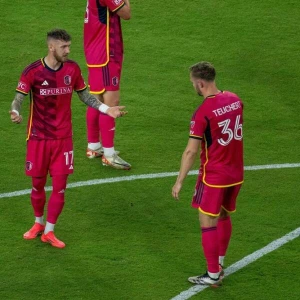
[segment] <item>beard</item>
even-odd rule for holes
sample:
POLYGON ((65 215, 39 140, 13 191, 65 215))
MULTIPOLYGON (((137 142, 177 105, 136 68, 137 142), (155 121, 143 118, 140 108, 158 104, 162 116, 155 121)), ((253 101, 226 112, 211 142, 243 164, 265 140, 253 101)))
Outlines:
POLYGON ((54 54, 53 53, 55 59, 59 62, 63 63, 63 62, 67 61, 68 57, 68 54, 60 56, 61 55, 58 55, 55 51, 54 54))

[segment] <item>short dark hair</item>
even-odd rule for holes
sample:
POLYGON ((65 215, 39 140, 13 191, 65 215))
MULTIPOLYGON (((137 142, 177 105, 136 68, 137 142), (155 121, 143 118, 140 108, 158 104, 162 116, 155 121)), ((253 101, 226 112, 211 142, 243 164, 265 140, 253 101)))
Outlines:
POLYGON ((208 81, 214 81, 216 74, 215 68, 214 67, 211 63, 204 61, 192 65, 189 69, 191 74, 191 75, 196 78, 202 79, 208 81))
POLYGON ((47 33, 47 40, 52 39, 59 40, 67 42, 71 41, 71 36, 63 29, 54 29, 48 32, 47 33))

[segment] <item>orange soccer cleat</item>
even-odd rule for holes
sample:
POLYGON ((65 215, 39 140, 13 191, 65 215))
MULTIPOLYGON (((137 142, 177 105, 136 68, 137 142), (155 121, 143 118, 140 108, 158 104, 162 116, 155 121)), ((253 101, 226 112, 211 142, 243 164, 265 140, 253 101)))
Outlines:
POLYGON ((87 148, 86 152, 86 156, 90 159, 96 158, 98 157, 102 157, 102 156, 104 152, 102 147, 99 148, 95 150, 92 150, 88 148, 87 148))
POLYGON ((36 222, 31 228, 30 230, 25 233, 24 232, 23 238, 28 240, 33 239, 35 239, 38 235, 42 234, 45 228, 45 225, 43 225, 39 223, 36 222))
POLYGON ((46 234, 42 234, 41 239, 41 241, 45 243, 49 243, 54 247, 59 248, 63 248, 65 247, 65 243, 56 238, 53 231, 50 231, 46 234))

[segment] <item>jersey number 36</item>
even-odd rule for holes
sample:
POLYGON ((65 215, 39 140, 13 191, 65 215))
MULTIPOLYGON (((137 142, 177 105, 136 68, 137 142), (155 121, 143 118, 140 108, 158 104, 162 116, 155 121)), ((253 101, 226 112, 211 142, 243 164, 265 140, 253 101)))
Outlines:
POLYGON ((235 122, 234 128, 230 129, 231 121, 230 119, 227 119, 223 121, 218 123, 219 127, 222 128, 221 134, 226 135, 226 139, 220 138, 218 140, 219 144, 220 144, 223 146, 227 146, 232 140, 233 139, 238 140, 242 140, 243 137, 242 132, 242 124, 240 124, 240 120, 241 116, 239 115, 237 115, 235 122))

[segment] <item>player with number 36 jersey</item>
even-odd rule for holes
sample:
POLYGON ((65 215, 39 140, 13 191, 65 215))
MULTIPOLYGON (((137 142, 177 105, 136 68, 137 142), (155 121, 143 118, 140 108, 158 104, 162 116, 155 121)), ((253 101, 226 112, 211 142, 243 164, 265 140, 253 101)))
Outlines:
POLYGON ((192 207, 198 209, 201 228, 202 245, 207 264, 207 271, 202 275, 194 276, 187 278, 191 283, 203 285, 219 286, 224 276, 223 268, 225 256, 231 236, 232 229, 230 213, 234 212, 236 208, 236 200, 243 182, 244 165, 243 160, 243 104, 239 97, 233 93, 219 90, 216 85, 215 80, 216 72, 214 66, 208 62, 200 62, 190 67, 190 79, 194 88, 199 95, 204 97, 202 104, 197 108, 192 117, 190 125, 189 141, 182 157, 180 171, 172 191, 173 197, 178 200, 184 179, 193 165, 199 149, 201 149, 199 174, 192 201, 192 207))

